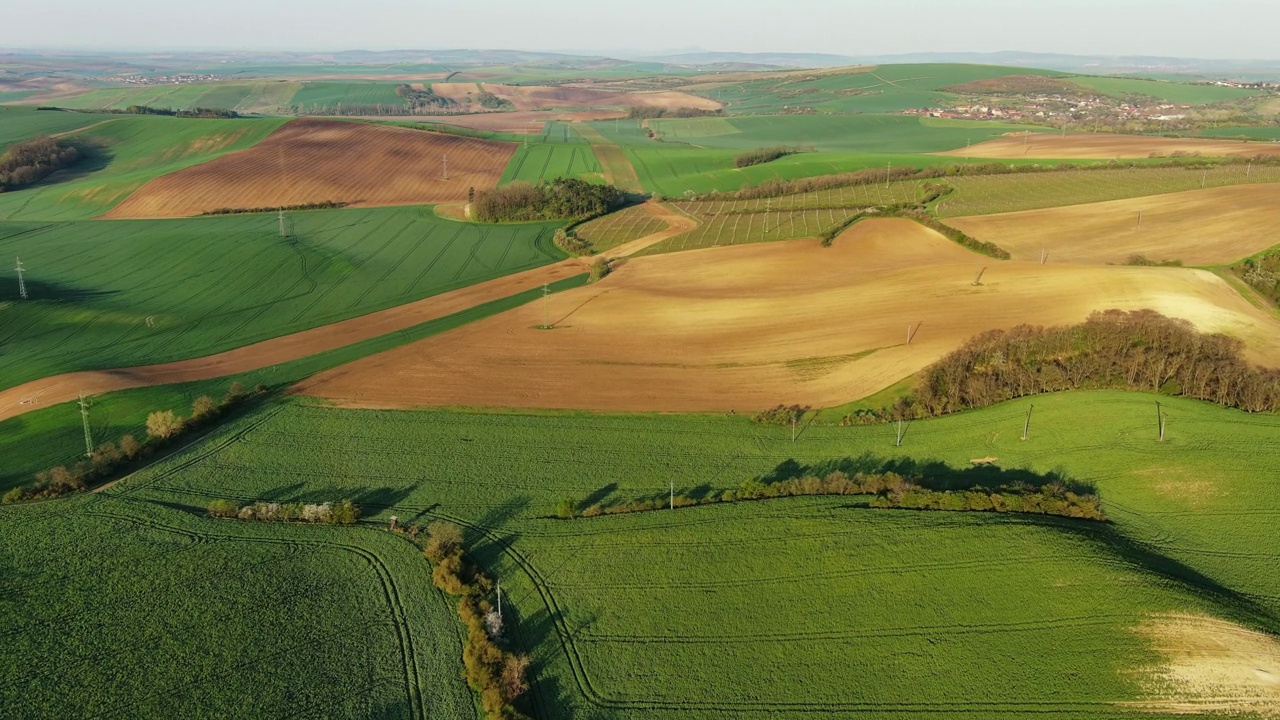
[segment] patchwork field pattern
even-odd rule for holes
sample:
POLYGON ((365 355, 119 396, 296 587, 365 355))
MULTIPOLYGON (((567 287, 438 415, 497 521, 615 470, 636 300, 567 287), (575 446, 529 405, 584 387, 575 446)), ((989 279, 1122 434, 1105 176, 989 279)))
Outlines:
POLYGON ((755 425, 740 417, 627 416, 369 412, 291 405, 261 424, 247 421, 224 432, 208 451, 175 460, 106 495, 141 508, 161 503, 200 507, 213 497, 295 499, 323 492, 364 496, 376 522, 393 514, 415 523, 448 518, 468 526, 482 563, 501 577, 517 643, 532 649, 540 670, 532 698, 544 717, 811 717, 814 712, 1016 717, 1049 712, 1092 719, 1132 717, 1132 704, 1164 700, 1171 687, 1194 695, 1193 684, 1164 685, 1168 643, 1145 629, 1181 612, 1214 619, 1215 627, 1249 634, 1223 619, 1244 614, 1274 633, 1280 585, 1268 569, 1280 558, 1280 548, 1268 529, 1280 512, 1258 463, 1280 462, 1272 442, 1280 421, 1175 398, 1161 398, 1170 416, 1168 442, 1156 443, 1149 395, 1097 392, 1057 394, 913 425, 900 448, 889 427, 808 427, 794 444, 784 428, 755 425), (779 478, 835 466, 854 468, 885 463, 922 467, 960 488, 1053 470, 1098 485, 1113 521, 1107 525, 1026 517, 866 510, 858 497, 790 499, 560 522, 548 517, 562 498, 583 509, 592 503, 665 496, 670 482, 683 495, 716 494, 752 477, 779 478), (967 457, 999 455, 1002 469, 967 470, 967 457), (1017 440, 1027 407, 1034 402, 1036 415, 1029 441, 1017 440), (1239 594, 1208 592, 1217 582, 1239 594))
POLYGON ((562 259, 550 240, 554 224, 484 226, 441 220, 429 208, 319 211, 290 214, 292 237, 280 239, 275 215, 241 215, 179 220, 57 223, 0 223, 0 252, 23 257, 32 301, 18 303, 16 285, 0 285, 0 340, 4 345, 0 373, 8 385, 75 370, 122 368, 196 357, 391 307, 562 259))
POLYGON ((643 206, 633 206, 578 226, 575 231, 578 236, 590 242, 595 252, 602 252, 660 231, 667 227, 666 222, 649 212, 643 206))
POLYGON ((954 149, 940 154, 956 157, 1005 159, 1014 158, 1059 159, 1113 159, 1192 156, 1249 158, 1258 156, 1271 158, 1280 157, 1280 144, 1268 142, 1244 142, 1233 140, 1218 140, 1183 138, 1170 138, 1128 135, 1091 134, 1019 133, 1017 137, 1006 137, 985 142, 961 149, 954 149))
POLYGON ((467 200, 469 188, 494 188, 516 149, 516 145, 366 123, 320 120, 294 120, 252 148, 150 182, 111 211, 107 217, 124 218, 189 216, 224 208, 247 209, 326 202, 342 202, 358 206, 403 205, 467 200))

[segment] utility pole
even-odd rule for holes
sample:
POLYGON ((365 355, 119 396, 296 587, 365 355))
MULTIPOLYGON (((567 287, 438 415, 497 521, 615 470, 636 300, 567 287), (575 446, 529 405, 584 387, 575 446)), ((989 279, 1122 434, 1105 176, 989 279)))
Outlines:
POLYGON ((447 163, 448 161, 447 154, 443 154, 443 180, 449 180, 448 171, 448 167, 447 163))
POLYGON ((288 233, 286 227, 286 220, 282 206, 278 213, 278 226, 279 236, 282 238, 288 237, 288 233))
POLYGON ((1143 212, 1141 209, 1138 214, 1138 216, 1137 227, 1140 229, 1142 226, 1143 212))
POLYGON ((1163 443, 1165 440, 1165 417, 1162 411, 1161 403, 1157 402, 1156 401, 1159 437, 1159 442, 1163 443))
POLYGON ((543 329, 550 329, 549 312, 549 284, 544 282, 543 289, 543 297, 544 319, 543 329))
POLYGON ((1024 441, 1028 440, 1029 436, 1029 426, 1033 410, 1035 405, 1031 405, 1027 413, 1024 425, 1024 429, 1021 438, 1024 441))
POLYGON ((1040 265, 1045 265, 1049 257, 1049 252, 1047 248, 1043 248, 1041 256, 1040 265))
POLYGON ((93 447, 90 424, 89 423, 89 405, 85 396, 82 391, 79 395, 79 405, 81 412, 83 425, 86 450, 86 457, 91 457, 93 452, 93 447))
POLYGON ((897 422, 897 429, 895 447, 901 447, 904 437, 904 420, 900 419, 897 422))
POLYGON ((886 177, 886 189, 890 188, 891 180, 891 170, 892 164, 890 161, 887 166, 886 177))
POLYGON ((501 622, 502 619, 502 594, 501 590, 500 579, 497 579, 496 583, 497 591, 497 609, 498 617, 501 622))
POLYGON ((16 258, 16 269, 18 276, 19 290, 20 298, 24 300, 28 299, 28 293, 25 285, 24 274, 25 270, 20 258, 16 258))
POLYGON ((670 492, 669 509, 674 510, 674 485, 673 480, 670 485, 670 492))

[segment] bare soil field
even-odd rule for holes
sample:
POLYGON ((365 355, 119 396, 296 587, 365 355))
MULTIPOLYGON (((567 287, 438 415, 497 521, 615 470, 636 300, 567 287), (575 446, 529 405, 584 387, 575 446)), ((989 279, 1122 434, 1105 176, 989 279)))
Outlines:
MULTIPOLYGON (((484 89, 512 103, 520 112, 562 107, 602 108, 606 107, 637 106, 669 108, 685 107, 709 110, 719 109, 721 105, 715 101, 678 91, 642 92, 614 92, 564 86, 515 86, 495 84, 485 84, 484 89)), ((435 84, 432 89, 438 94, 459 91, 447 88, 449 84, 435 84)), ((462 86, 471 87, 471 84, 453 83, 462 86)))
POLYGON ((496 186, 517 145, 359 122, 303 119, 288 123, 254 147, 150 181, 104 216, 110 218, 144 218, 189 216, 223 208, 248 209, 334 201, 358 206, 403 205, 466 200, 469 188, 484 189, 496 186), (443 179, 443 158, 448 154, 448 180, 443 179))
POLYGON ((1275 637, 1252 631, 1227 621, 1196 615, 1160 615, 1152 618, 1137 631, 1151 641, 1164 659, 1160 665, 1147 669, 1145 678, 1151 700, 1127 705, 1144 711, 1177 714, 1214 714, 1271 718, 1280 718, 1280 642, 1275 637))
POLYGON ((215 378, 246 372, 299 359, 404 329, 550 283, 585 273, 587 267, 580 261, 573 259, 499 278, 389 309, 201 358, 150 366, 71 373, 41 379, 0 391, 0 421, 46 406, 75 399, 80 392, 90 395, 126 389, 215 378))
POLYGON ((938 154, 953 157, 1005 159, 1024 158, 1049 159, 1113 159, 1187 156, 1228 157, 1280 156, 1280 143, 1203 139, 1189 139, 1109 134, 1086 134, 1018 133, 1009 136, 938 154))
POLYGON ((633 259, 600 282, 480 322, 319 375, 299 385, 297 392, 360 408, 467 406, 587 409, 605 411, 756 411, 782 403, 830 407, 870 395, 924 368, 981 331, 1025 324, 1078 323, 1094 310, 1149 308, 1191 321, 1204 330, 1226 332, 1246 340, 1253 361, 1280 366, 1280 319, 1251 305, 1212 272, 1176 268, 1138 268, 990 261, 906 219, 885 219, 860 222, 825 249, 814 239, 700 250, 633 259), (908 326, 923 323, 910 346, 904 341, 908 326), (981 286, 971 285, 977 270, 989 265, 981 286), (540 329, 546 312, 555 328, 540 329))
POLYGON ((1155 262, 1178 259, 1187 265, 1212 265, 1232 263, 1280 243, 1280 184, 1226 187, 1128 199, 991 215, 951 218, 945 222, 979 239, 999 244, 1018 260, 1039 261, 1042 250, 1049 250, 1049 261, 1092 264, 1123 263, 1131 255, 1140 254, 1155 262))

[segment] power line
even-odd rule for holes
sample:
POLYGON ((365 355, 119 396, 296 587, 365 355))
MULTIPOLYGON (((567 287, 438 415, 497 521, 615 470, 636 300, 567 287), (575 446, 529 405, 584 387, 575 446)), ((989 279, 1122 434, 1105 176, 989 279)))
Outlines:
POLYGON ((28 299, 28 293, 25 285, 24 274, 25 270, 20 258, 16 258, 16 269, 18 276, 20 298, 24 300, 28 299))
POLYGON ((81 410, 86 450, 86 456, 91 457, 93 453, 93 447, 89 417, 89 404, 82 391, 79 395, 79 405, 81 410))

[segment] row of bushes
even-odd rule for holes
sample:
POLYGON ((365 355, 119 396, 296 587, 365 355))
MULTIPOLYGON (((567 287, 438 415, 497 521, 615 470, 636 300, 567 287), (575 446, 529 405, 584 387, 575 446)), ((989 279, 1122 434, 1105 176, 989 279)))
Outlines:
POLYGON ((481 89, 475 98, 478 104, 486 109, 497 110, 514 109, 514 104, 486 90, 481 89))
POLYGON ((707 110, 687 107, 673 108, 668 108, 644 106, 633 106, 628 108, 627 119, 636 119, 690 118, 723 116, 723 110, 707 110))
POLYGON ((766 163, 800 152, 799 148, 784 146, 776 146, 774 147, 760 148, 744 152, 735 156, 734 161, 735 168, 743 168, 766 163))
POLYGON ((478 193, 472 207, 473 218, 486 222, 555 220, 560 219, 581 219, 599 216, 622 204, 625 195, 613 185, 598 185, 574 178, 557 178, 548 184, 533 185, 526 183, 514 183, 478 193))
POLYGON ((1129 389, 1189 397, 1251 412, 1280 411, 1280 370, 1252 366, 1244 359, 1244 342, 1226 335, 1201 333, 1188 321, 1169 318, 1151 310, 1131 311, 1110 310, 1091 315, 1083 324, 1050 328, 1023 326, 981 334, 925 370, 916 388, 892 407, 858 416, 863 422, 932 417, 1042 393, 1082 389, 1129 389))
POLYGON ((789 180, 772 179, 734 191, 717 191, 693 195, 689 199, 697 201, 725 201, 763 199, 899 180, 923 180, 953 177, 1060 172, 1086 170, 1112 170, 1121 168, 1150 169, 1173 167, 1184 168, 1209 168, 1224 165, 1267 164, 1280 164, 1280 157, 1215 159, 1211 162, 1119 163, 1114 161, 1080 165, 1065 163, 1055 165, 987 163, 971 163, 919 168, 907 166, 885 170, 870 168, 851 172, 789 180))
MULTIPOLYGON (((84 490, 93 485, 110 479, 137 462, 153 455, 156 451, 177 440, 184 434, 204 427, 250 397, 240 382, 234 382, 221 402, 205 394, 193 400, 190 419, 183 419, 171 410, 151 412, 146 419, 146 439, 140 442, 131 434, 122 435, 118 443, 108 442, 100 444, 88 458, 71 466, 61 465, 36 473, 32 486, 17 486, 8 491, 0 500, 4 504, 27 500, 46 499, 84 490)), ((254 391, 259 394, 266 392, 266 387, 261 385, 254 391)))
POLYGON ((317 202, 280 206, 273 206, 250 208, 220 208, 203 212, 200 216, 228 215, 262 213, 268 213, 286 211, 298 211, 345 208, 349 203, 342 201, 323 201, 317 202))
POLYGON ((207 508, 208 516, 216 518, 271 522, 298 522, 335 525, 355 525, 360 515, 359 509, 350 499, 344 499, 336 503, 301 503, 258 502, 242 506, 231 500, 213 500, 207 508))
POLYGON ((941 234, 950 240, 978 253, 998 259, 1010 259, 1011 255, 1008 251, 991 242, 979 240, 954 227, 945 224, 922 208, 897 210, 896 215, 909 218, 941 234))
POLYGON ((50 137, 42 137, 13 145, 0 157, 0 192, 11 191, 34 184, 55 172, 73 165, 83 158, 79 150, 50 137))
POLYGON ((424 554, 434 565, 432 576, 434 585, 447 594, 460 597, 457 611, 468 631, 463 651, 464 675, 470 687, 480 695, 481 704, 488 720, 518 720, 528 717, 513 705, 528 689, 529 659, 503 648, 503 623, 501 615, 486 598, 494 589, 494 582, 471 561, 464 549, 462 529, 453 523, 437 522, 428 526, 424 554))
POLYGON ((418 109, 441 108, 449 108, 455 104, 452 100, 435 94, 429 85, 425 85, 423 89, 416 89, 408 84, 400 84, 395 89, 395 93, 406 100, 410 108, 418 109))
POLYGON ((154 115, 185 118, 218 119, 234 119, 240 117, 236 111, 223 108, 196 108, 181 110, 166 108, 161 108, 143 105, 131 105, 123 109, 109 109, 93 110, 96 113, 145 115, 154 115))
POLYGON ((1101 521, 1105 520, 1098 498, 1091 494, 1074 492, 1058 481, 1038 487, 1022 482, 1009 483, 996 489, 976 487, 966 490, 933 490, 923 486, 921 478, 911 479, 894 472, 849 474, 837 469, 823 476, 808 475, 770 483, 757 478, 744 481, 738 488, 696 498, 685 495, 669 495, 609 505, 594 504, 579 512, 573 500, 563 500, 557 505, 556 516, 564 519, 634 513, 700 505, 804 496, 871 495, 870 506, 876 508, 1042 514, 1101 521))
POLYGON ((556 246, 570 255, 576 257, 592 254, 592 247, 590 242, 578 236, 572 228, 559 228, 554 232, 553 241, 556 246))
POLYGON ((1124 265, 1130 266, 1153 267, 1183 267, 1182 261, 1177 259, 1168 259, 1160 261, 1156 261, 1148 258, 1142 254, 1133 254, 1126 258, 1124 265))

